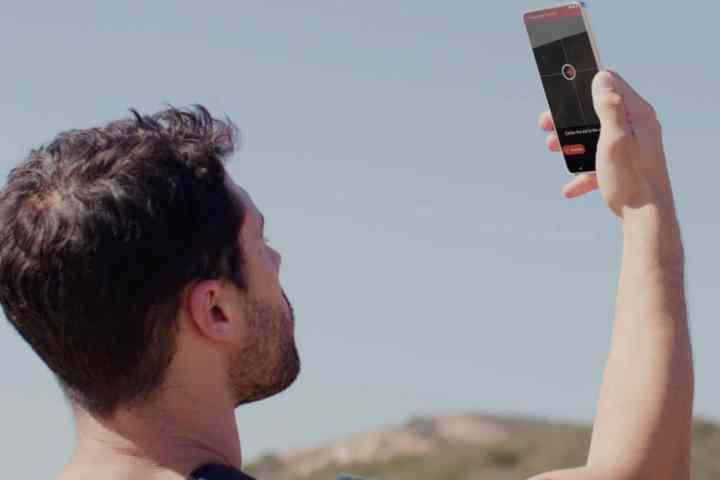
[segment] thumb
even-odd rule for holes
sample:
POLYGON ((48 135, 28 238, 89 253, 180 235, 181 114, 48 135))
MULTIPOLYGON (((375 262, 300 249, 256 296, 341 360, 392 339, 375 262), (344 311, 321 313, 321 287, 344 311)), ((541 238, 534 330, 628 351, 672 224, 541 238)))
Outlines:
POLYGON ((622 86, 611 72, 601 71, 595 77, 592 84, 593 101, 595 110, 601 122, 603 132, 607 134, 620 133, 626 133, 631 131, 627 118, 624 97, 622 93, 622 86))

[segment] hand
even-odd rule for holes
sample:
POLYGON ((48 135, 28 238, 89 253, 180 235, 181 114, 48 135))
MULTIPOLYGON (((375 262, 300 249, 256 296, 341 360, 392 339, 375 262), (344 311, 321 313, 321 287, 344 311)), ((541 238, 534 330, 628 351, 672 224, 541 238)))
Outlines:
MULTIPOLYGON (((634 210, 647 205, 652 205, 673 211, 673 199, 662 142, 661 129, 653 107, 636 92, 620 75, 613 71, 605 71, 597 73, 592 86, 595 109, 601 122, 601 131, 596 160, 596 174, 584 174, 563 187, 563 194, 570 199, 599 188, 606 203, 617 216, 623 219, 628 210, 634 210)), ((561 149, 550 113, 546 112, 540 116, 539 125, 544 130, 553 132, 548 137, 546 143, 550 150, 557 151, 561 149)))

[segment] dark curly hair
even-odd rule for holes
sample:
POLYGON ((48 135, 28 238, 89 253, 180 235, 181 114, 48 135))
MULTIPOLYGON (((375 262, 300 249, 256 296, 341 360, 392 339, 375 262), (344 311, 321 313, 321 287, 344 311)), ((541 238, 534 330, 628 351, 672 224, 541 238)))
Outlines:
POLYGON ((110 416, 118 407, 147 399, 161 385, 175 350, 176 318, 180 290, 194 280, 226 277, 242 289, 246 287, 239 233, 246 210, 227 188, 224 161, 234 152, 238 131, 230 120, 217 120, 201 105, 188 110, 170 108, 149 117, 132 110, 134 118, 112 122, 105 127, 62 132, 48 145, 32 151, 24 162, 12 170, 0 195, 0 302, 9 321, 49 367, 70 399, 97 415, 110 416))

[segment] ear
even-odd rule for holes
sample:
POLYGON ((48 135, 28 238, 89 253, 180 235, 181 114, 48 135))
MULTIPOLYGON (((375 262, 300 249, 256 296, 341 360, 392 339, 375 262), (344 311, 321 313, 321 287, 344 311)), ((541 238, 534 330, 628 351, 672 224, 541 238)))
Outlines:
POLYGON ((223 342, 231 342, 238 335, 242 321, 240 309, 233 307, 233 303, 227 298, 228 293, 219 280, 205 280, 189 286, 184 299, 184 305, 189 316, 189 320, 194 330, 199 334, 212 340, 223 342))

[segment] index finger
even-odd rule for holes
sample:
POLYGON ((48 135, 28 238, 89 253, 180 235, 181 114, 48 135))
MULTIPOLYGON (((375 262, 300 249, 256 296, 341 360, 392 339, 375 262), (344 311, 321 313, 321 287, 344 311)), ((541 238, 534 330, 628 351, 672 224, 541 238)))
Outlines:
POLYGON ((549 111, 544 111, 540 116, 538 122, 539 127, 543 130, 548 131, 554 131, 555 127, 553 119, 549 111))

